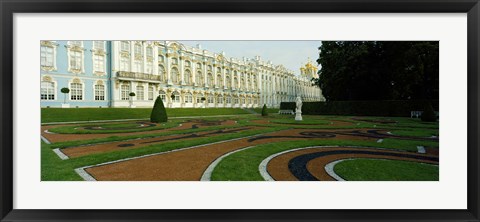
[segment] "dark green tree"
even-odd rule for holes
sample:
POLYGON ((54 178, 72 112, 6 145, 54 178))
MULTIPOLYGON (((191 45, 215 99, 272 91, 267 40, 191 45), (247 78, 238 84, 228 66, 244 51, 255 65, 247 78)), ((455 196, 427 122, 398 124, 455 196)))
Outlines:
POLYGON ((156 123, 163 122, 167 122, 168 119, 165 107, 164 106, 163 102, 160 96, 158 96, 154 104, 154 106, 151 113, 150 120, 152 122, 156 123))
POLYGON ((268 116, 267 107, 265 103, 262 109, 261 115, 264 116, 268 116))
POLYGON ((314 84, 319 86, 327 100, 425 100, 438 100, 439 77, 439 65, 438 42, 415 41, 324 41, 319 48, 320 52, 318 62, 321 66, 318 79, 313 79, 314 84))
POLYGON ((436 115, 431 104, 427 102, 426 101, 424 110, 421 116, 421 120, 427 122, 435 122, 437 119, 436 115))

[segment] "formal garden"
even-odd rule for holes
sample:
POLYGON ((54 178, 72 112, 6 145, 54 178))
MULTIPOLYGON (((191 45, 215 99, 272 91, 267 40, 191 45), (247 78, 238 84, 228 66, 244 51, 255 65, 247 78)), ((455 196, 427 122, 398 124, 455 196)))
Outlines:
POLYGON ((281 102, 278 110, 265 105, 261 108, 165 108, 160 98, 155 101, 154 107, 142 108, 42 108, 41 146, 42 152, 42 181, 439 181, 439 114, 438 42, 405 41, 401 42, 366 42, 322 41, 318 62, 321 66, 318 78, 313 78, 311 83, 321 88, 325 101, 302 101, 299 96, 295 102, 281 102))
MULTIPOLYGON (((439 121, 427 122, 420 118, 334 115, 302 115, 302 121, 295 120, 295 115, 279 115, 279 109, 242 110, 204 109, 185 109, 177 113, 196 113, 190 116, 169 117, 169 110, 163 107, 150 109, 150 113, 140 109, 117 109, 115 113, 120 119, 99 121, 109 109, 69 109, 57 110, 49 108, 42 109, 42 115, 56 115, 60 112, 87 113, 97 120, 82 122, 82 114, 75 120, 70 116, 62 120, 68 123, 58 123, 58 117, 44 118, 50 120, 42 124, 42 181, 82 180, 95 181, 290 181, 329 181, 333 180, 366 181, 435 181, 439 179, 439 121), (135 111, 140 118, 133 120, 129 115, 135 111)), ((282 108, 292 105, 284 102, 282 108)))

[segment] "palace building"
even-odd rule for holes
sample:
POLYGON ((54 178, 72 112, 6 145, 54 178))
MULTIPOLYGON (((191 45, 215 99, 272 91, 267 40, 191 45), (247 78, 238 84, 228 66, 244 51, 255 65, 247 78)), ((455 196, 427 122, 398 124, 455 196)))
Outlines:
POLYGON ((264 61, 258 56, 254 58, 229 58, 223 53, 216 53, 205 50, 198 46, 192 47, 173 41, 41 41, 41 107, 152 107, 156 97, 160 95, 166 107, 177 108, 233 107, 238 108, 261 107, 264 103, 269 107, 279 107, 280 102, 295 101, 296 96, 300 96, 303 101, 325 101, 320 88, 312 85, 311 79, 318 77, 316 66, 309 61, 300 69, 300 76, 280 65, 275 65, 268 61, 264 61), (69 93, 62 93, 61 88, 69 88, 69 93))

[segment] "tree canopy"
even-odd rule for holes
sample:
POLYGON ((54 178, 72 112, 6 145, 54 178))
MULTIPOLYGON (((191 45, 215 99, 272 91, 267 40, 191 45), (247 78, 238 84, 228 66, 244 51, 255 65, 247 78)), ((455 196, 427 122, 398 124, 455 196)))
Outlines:
POLYGON ((318 79, 312 81, 321 88, 324 96, 328 101, 333 100, 438 100, 439 96, 439 41, 323 41, 320 47, 319 57, 317 61, 321 66, 318 79))

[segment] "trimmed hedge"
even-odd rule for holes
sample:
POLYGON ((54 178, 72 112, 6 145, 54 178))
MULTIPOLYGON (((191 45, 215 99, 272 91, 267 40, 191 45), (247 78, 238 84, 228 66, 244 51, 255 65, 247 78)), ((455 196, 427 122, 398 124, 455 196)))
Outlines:
POLYGON ((168 119, 166 111, 162 100, 160 96, 158 96, 154 104, 150 117, 150 121, 155 123, 166 122, 167 122, 168 119))
MULTIPOLYGON (((423 111, 426 101, 420 100, 413 101, 405 100, 384 100, 382 101, 340 101, 318 102, 303 102, 302 110, 302 114, 307 115, 348 115, 353 116, 357 115, 362 116, 381 116, 404 117, 410 117, 410 111, 423 111)), ((296 105, 295 102, 281 102, 280 106, 280 110, 295 110, 296 105)), ((434 101, 429 101, 435 111, 439 109, 439 100, 434 101)))
POLYGON ((266 105, 265 103, 262 109, 261 115, 264 116, 268 116, 268 114, 266 105))

